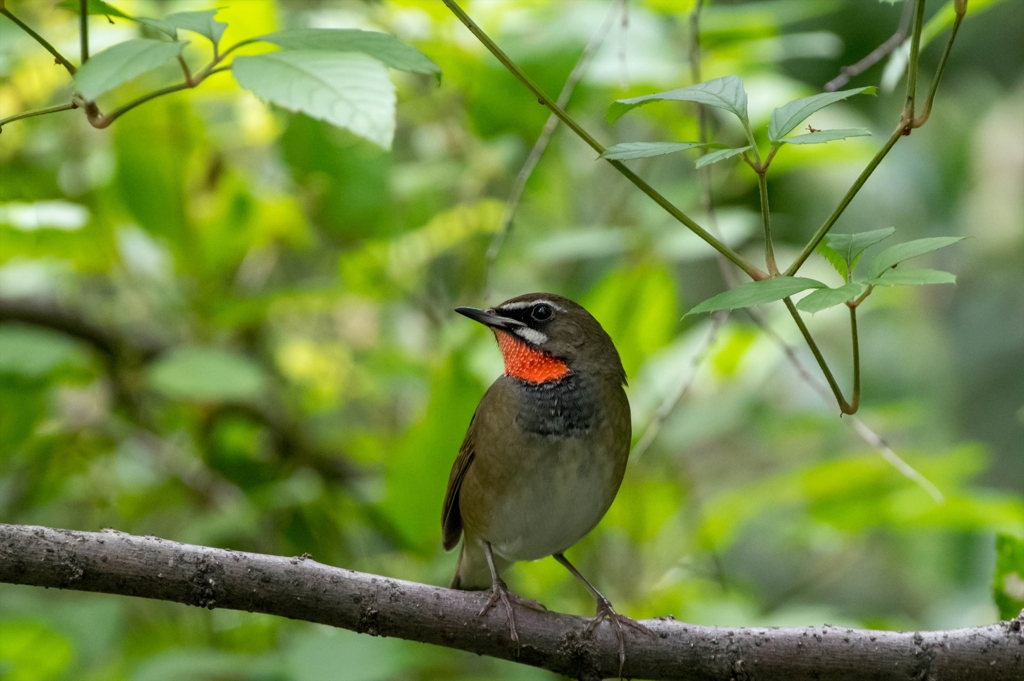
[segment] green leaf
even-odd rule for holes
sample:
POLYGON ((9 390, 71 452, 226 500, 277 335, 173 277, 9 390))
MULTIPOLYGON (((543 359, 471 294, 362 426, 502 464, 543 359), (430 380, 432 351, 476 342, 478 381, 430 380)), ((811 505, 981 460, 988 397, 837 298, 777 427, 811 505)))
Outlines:
POLYGON ((770 140, 774 143, 780 143, 783 137, 794 129, 815 112, 837 102, 862 93, 875 94, 877 88, 873 86, 820 94, 792 101, 774 110, 771 115, 768 131, 770 140))
POLYGON ((895 226, 883 229, 853 234, 830 234, 826 236, 825 240, 830 248, 842 259, 848 269, 843 278, 849 280, 848 274, 854 270, 863 252, 869 247, 891 236, 895 231, 895 226))
POLYGON ((320 51, 281 51, 255 56, 237 57, 233 63, 234 76, 241 86, 252 91, 259 97, 292 111, 300 112, 349 130, 387 150, 391 147, 395 125, 395 91, 384 66, 380 61, 358 52, 335 53, 320 51))
POLYGON ((709 145, 696 142, 671 143, 659 142, 651 143, 635 142, 633 143, 620 143, 606 149, 599 157, 612 160, 626 160, 651 157, 668 154, 709 145))
POLYGON ((730 290, 717 295, 703 302, 689 311, 687 315, 703 312, 711 312, 719 310, 743 308, 765 303, 777 301, 811 288, 825 288, 825 284, 819 281, 807 278, 782 276, 759 281, 744 283, 730 290))
MULTIPOLYGON (((133 18, 118 9, 101 0, 88 0, 86 10, 88 14, 103 15, 129 19, 133 18)), ((64 0, 55 6, 66 9, 80 14, 80 0, 64 0)))
POLYGON ((374 58, 392 68, 431 75, 435 75, 440 79, 441 71, 440 67, 420 51, 400 41, 397 37, 385 33, 352 29, 292 29, 278 32, 256 38, 258 40, 275 44, 290 50, 341 52, 360 52, 374 58))
POLYGON ((996 539, 996 565, 992 584, 993 596, 1002 620, 1012 620, 1024 609, 1024 540, 1007 534, 997 534, 996 539))
POLYGON ((844 303, 860 295, 866 288, 866 284, 859 282, 852 282, 837 288, 825 288, 814 291, 806 296, 795 304, 798 309, 812 314, 844 303))
POLYGON ((42 377, 59 366, 70 364, 81 365, 87 363, 87 356, 78 342, 63 334, 27 325, 5 323, 0 326, 0 374, 15 374, 30 378, 42 377))
POLYGON ((888 270, 878 277, 870 279, 867 283, 873 286, 896 286, 942 284, 950 283, 955 284, 956 276, 947 272, 929 269, 917 269, 915 270, 888 270))
POLYGON ((852 129, 840 129, 820 130, 810 133, 779 140, 777 144, 789 144, 798 145, 819 144, 854 137, 867 136, 871 136, 871 132, 863 128, 856 128, 852 129))
POLYGON ((696 162, 695 167, 700 168, 740 155, 752 148, 749 145, 741 148, 733 148, 712 152, 700 157, 696 162))
POLYGON ((246 401, 258 397, 267 386, 267 378, 263 370, 246 356, 217 348, 196 346, 175 349, 152 364, 147 371, 146 378, 152 388, 166 397, 172 399, 209 402, 246 401))
POLYGON ((888 269, 906 260, 917 257, 961 241, 967 237, 934 237, 915 240, 895 245, 884 250, 874 257, 869 268, 869 278, 876 278, 888 269))
POLYGON ((128 17, 129 19, 166 35, 176 42, 178 38, 176 27, 170 23, 164 20, 146 17, 128 17))
POLYGON ((198 12, 182 12, 169 15, 164 19, 167 23, 176 28, 192 31, 208 38, 214 45, 218 45, 222 35, 227 26, 226 23, 215 20, 218 9, 198 12))
POLYGON ((837 251, 832 248, 823 240, 818 244, 817 249, 820 254, 829 262, 845 281, 849 281, 850 277, 850 271, 844 259, 837 251))
POLYGON ((719 108, 734 113, 745 125, 747 121, 747 96, 740 78, 730 75, 685 88, 649 95, 615 101, 609 108, 606 114, 606 121, 611 125, 630 110, 656 101, 689 101, 719 108))
POLYGON ((158 68, 176 59, 181 53, 187 42, 169 42, 147 39, 135 39, 116 44, 94 55, 79 68, 75 76, 76 88, 86 100, 94 100, 100 95, 142 74, 158 68))

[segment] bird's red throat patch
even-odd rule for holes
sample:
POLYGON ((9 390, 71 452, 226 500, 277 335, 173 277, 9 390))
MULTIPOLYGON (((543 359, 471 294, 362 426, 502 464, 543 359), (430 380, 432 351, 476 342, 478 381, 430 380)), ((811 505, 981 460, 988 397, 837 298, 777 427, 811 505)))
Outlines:
POLYGON ((506 375, 533 383, 542 383, 559 379, 569 374, 569 369, 565 362, 532 347, 512 334, 505 331, 495 330, 495 335, 504 360, 506 375))

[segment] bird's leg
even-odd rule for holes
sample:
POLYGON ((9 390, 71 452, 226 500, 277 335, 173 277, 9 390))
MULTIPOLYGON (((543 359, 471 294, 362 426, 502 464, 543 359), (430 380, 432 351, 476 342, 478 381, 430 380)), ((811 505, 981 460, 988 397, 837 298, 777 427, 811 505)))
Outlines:
POLYGON ((538 602, 521 598, 509 592, 506 584, 499 575, 495 563, 491 546, 489 542, 484 541, 483 544, 485 553, 492 579, 492 594, 477 616, 483 616, 500 601, 506 610, 512 640, 519 648, 519 639, 514 615, 513 602, 520 605, 539 612, 547 612, 546 607, 538 602))
POLYGON ((552 556, 581 582, 595 599, 597 605, 595 618, 587 625, 586 631, 589 635, 603 620, 608 620, 614 628, 618 642, 619 654, 619 676, 621 679, 625 658, 625 649, 623 625, 630 627, 642 633, 653 636, 654 632, 638 622, 615 611, 609 601, 573 566, 563 554, 557 553, 552 556))

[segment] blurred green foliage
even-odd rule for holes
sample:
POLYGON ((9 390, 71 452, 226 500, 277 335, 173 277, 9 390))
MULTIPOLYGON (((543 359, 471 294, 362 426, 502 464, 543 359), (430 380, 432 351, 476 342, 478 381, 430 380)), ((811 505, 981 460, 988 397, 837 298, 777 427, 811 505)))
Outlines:
MULTIPOLYGON (((529 290, 550 290, 582 301, 613 335, 627 368, 637 438, 667 395, 690 376, 712 322, 682 313, 725 288, 712 253, 561 129, 530 180, 512 230, 488 278, 485 255, 511 188, 547 114, 434 0, 291 2, 236 0, 219 11, 227 43, 285 28, 352 27, 393 32, 441 65, 445 78, 391 71, 398 95, 396 140, 390 153, 326 123, 269 107, 225 79, 148 103, 99 132, 72 111, 12 123, 0 138, 0 413, 0 521, 92 530, 107 527, 194 543, 286 555, 312 554, 320 562, 437 584, 447 583, 456 557, 441 550, 439 517, 448 471, 476 403, 502 364, 489 335, 450 312, 458 304, 491 304, 529 290), (49 326, 14 321, 11 309, 52 311, 49 326)), ((929 123, 897 146, 836 227, 837 234, 897 227, 898 241, 950 235, 973 238, 920 259, 957 274, 957 286, 878 290, 860 322, 865 396, 860 417, 944 493, 942 506, 893 468, 800 378, 776 340, 737 311, 722 328, 687 393, 648 452, 633 463, 607 519, 569 554, 623 612, 725 626, 834 623, 891 628, 945 628, 987 623, 1020 607, 1020 541, 1024 536, 1024 277, 1024 45, 1024 10, 1007 1, 967 17, 929 123)), ((244 613, 6 585, 0 588, 0 675, 17 681, 223 679, 290 681, 547 677, 543 672, 451 651, 244 613)), ((712 4, 705 14, 704 77, 743 76, 753 125, 764 127, 773 106, 811 93, 893 34, 901 5, 780 0, 712 4)), ((569 109, 605 143, 697 139, 691 104, 646 106, 608 128, 603 114, 613 100, 687 86, 688 1, 645 0, 631 3, 628 29, 617 24, 574 95, 569 109)), ((876 137, 785 149, 768 174, 780 264, 790 262, 897 120, 902 95, 881 89, 878 96, 843 101, 809 119, 818 128, 869 128, 876 137)), ((549 93, 557 93, 609 2, 539 0, 535 2, 466 2, 467 9, 549 93)), ((66 74, 9 22, 0 21, 0 116, 52 104, 68 96, 66 74)), ((757 184, 738 163, 713 166, 718 222, 727 242, 758 263, 757 184)), ((553 560, 512 567, 512 587, 557 609, 589 615, 591 600, 553 560)), ((704 225, 693 161, 684 153, 628 162, 704 225)), ((825 310, 807 321, 841 377, 849 376, 847 320, 840 310, 825 310)), ((73 55, 78 17, 46 2, 16 8, 24 18, 73 55)), ((135 15, 210 9, 205 3, 132 1, 113 4, 135 15)), ((139 35, 140 28, 92 19, 96 48, 139 35)), ((799 338, 780 305, 764 308, 769 325, 793 345, 799 338)), ((842 283, 826 260, 815 255, 802 272, 833 285, 842 283)), ((742 142, 733 121, 715 115, 711 123, 726 144, 742 142)), ((940 37, 924 53, 922 81, 927 82, 937 62, 940 37)), ((103 105, 149 91, 145 75, 103 105)), ((882 65, 853 80, 850 88, 879 84, 882 65)))

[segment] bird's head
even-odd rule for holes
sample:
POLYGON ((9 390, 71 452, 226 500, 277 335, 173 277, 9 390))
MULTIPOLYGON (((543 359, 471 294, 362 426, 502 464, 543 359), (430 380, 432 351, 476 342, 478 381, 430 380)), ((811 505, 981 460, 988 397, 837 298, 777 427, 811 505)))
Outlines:
POLYGON ((468 307, 455 308, 457 312, 491 328, 494 332, 505 362, 506 375, 534 383, 541 383, 562 378, 572 372, 605 375, 625 384, 625 374, 618 354, 611 339, 594 317, 581 306, 563 297, 547 293, 530 293, 513 298, 487 310, 468 307))

